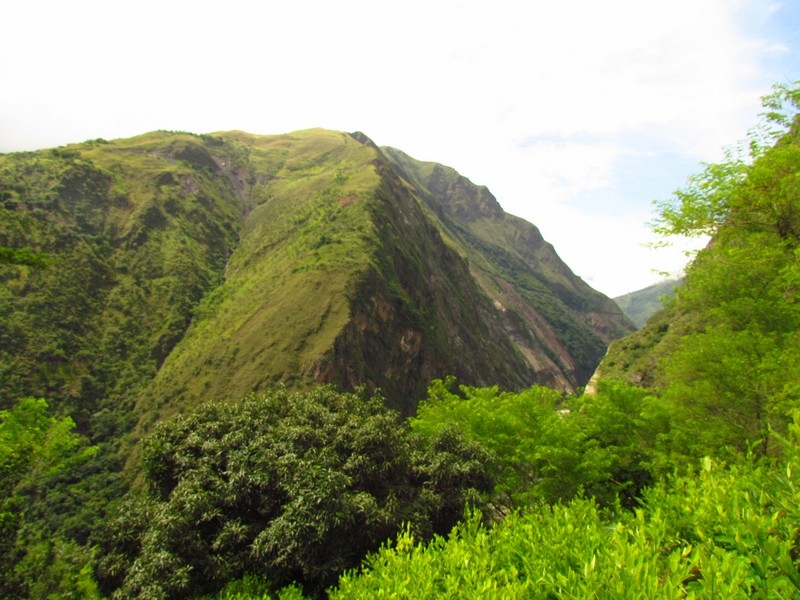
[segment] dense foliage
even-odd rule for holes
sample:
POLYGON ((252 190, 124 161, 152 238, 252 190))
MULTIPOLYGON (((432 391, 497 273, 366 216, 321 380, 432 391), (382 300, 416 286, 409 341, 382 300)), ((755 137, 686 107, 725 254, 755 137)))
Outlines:
POLYGON ((800 474, 799 429, 796 424, 786 445, 787 461, 779 464, 744 464, 727 469, 707 458, 698 471, 686 476, 672 477, 647 492, 638 511, 604 515, 590 499, 576 499, 565 505, 545 506, 508 516, 502 523, 487 531, 475 517, 461 524, 448 536, 420 546, 408 532, 370 558, 363 572, 345 575, 330 597, 346 599, 403 598, 619 598, 664 599, 687 598, 796 598, 800 593, 797 552, 800 517, 800 474))
MULTIPOLYGON (((121 500, 117 449, 132 399, 142 390, 164 355, 143 348, 170 348, 191 318, 211 332, 215 313, 227 324, 248 320, 266 286, 215 287, 222 261, 178 244, 181 228, 200 226, 201 213, 188 223, 147 203, 155 197, 177 202, 182 185, 206 190, 196 197, 212 213, 217 195, 210 180, 185 181, 190 167, 211 170, 216 163, 190 135, 165 154, 120 158, 152 166, 169 155, 173 179, 146 191, 119 189, 119 181, 98 165, 70 151, 11 157, 26 168, 18 182, 0 165, 1 202, 10 216, 0 224, 0 378, 0 596, 12 598, 297 598, 329 595, 335 598, 800 598, 800 121, 800 88, 779 87, 766 101, 767 118, 738 153, 696 176, 660 209, 659 229, 666 233, 708 233, 712 242, 695 258, 675 299, 641 331, 611 348, 593 392, 575 396, 536 386, 520 392, 458 384, 454 378, 432 381, 416 415, 403 423, 380 396, 319 387, 300 393, 278 390, 201 405, 151 427, 141 422, 142 439, 127 459, 136 484, 121 500), (128 243, 141 249, 119 271, 117 248, 128 243), (81 218, 95 233, 72 237, 64 223, 81 218), (86 200, 107 194, 119 201, 104 214, 86 200), (105 305, 87 293, 81 281, 99 283, 105 305), (21 392, 30 388, 53 396, 52 407, 21 392), (152 231, 140 225, 149 219, 161 224, 152 231)), ((309 206, 294 207, 309 223, 308 236, 321 235, 320 222, 338 215, 339 192, 354 172, 331 173, 310 161, 307 152, 285 160, 329 201, 330 213, 315 215, 309 206)), ((231 369, 248 359, 214 354, 214 362, 180 361, 165 371, 164 396, 152 396, 154 410, 182 385, 202 391, 215 369, 231 369), (181 376, 197 371, 198 380, 187 384, 181 376)), ((319 237, 320 245, 305 255, 291 243, 271 261, 302 254, 302 270, 285 275, 298 285, 321 264, 333 264, 343 247, 319 237)), ((364 297, 361 302, 376 312, 398 310, 402 326, 428 322, 425 315, 364 297)), ((284 360, 312 337, 270 346, 270 355, 284 360)), ((427 258, 416 254, 413 268, 391 263, 394 275, 410 277, 427 258)), ((227 265, 235 269, 271 248, 254 247, 227 265)), ((389 287, 395 301, 408 294, 399 278, 389 287)), ((256 152, 248 160, 267 160, 268 153, 256 152)), ((271 219, 263 227, 287 226, 271 219)))
POLYGON ((675 451, 694 458, 731 451, 743 453, 755 442, 763 456, 777 451, 772 433, 785 430, 790 410, 796 405, 800 372, 800 306, 797 301, 800 291, 800 123, 789 116, 797 113, 800 101, 797 89, 779 88, 766 102, 771 111, 751 136, 743 153, 731 152, 725 163, 709 165, 670 201, 660 204, 659 229, 665 233, 712 234, 711 243, 694 258, 673 306, 637 334, 612 349, 600 369, 605 376, 621 376, 631 381, 649 381, 657 388, 674 419, 682 424, 673 441, 675 451))
POLYGON ((496 481, 495 501, 503 505, 519 507, 542 501, 553 503, 572 498, 581 492, 592 495, 601 502, 611 504, 621 495, 625 503, 632 503, 641 487, 650 482, 649 457, 653 455, 655 430, 664 425, 657 422, 655 400, 644 390, 621 384, 603 384, 598 395, 566 399, 557 391, 542 387, 533 387, 520 393, 501 392, 498 388, 476 388, 461 386, 454 391, 455 381, 451 378, 431 384, 428 399, 421 403, 417 416, 411 419, 412 430, 431 436, 452 426, 493 452, 496 481))
POLYGON ((279 391, 233 404, 213 404, 161 424, 141 449, 145 490, 129 494, 108 521, 100 537, 99 576, 103 589, 117 597, 179 598, 209 592, 247 573, 262 575, 278 586, 298 581, 312 594, 333 583, 343 570, 357 566, 360 560, 408 522, 421 539, 446 532, 461 518, 467 502, 491 489, 486 452, 449 429, 427 440, 411 436, 394 413, 385 408, 383 398, 341 393, 320 387, 312 392, 292 395, 279 391))
MULTIPOLYGON (((0 595, 5 598, 28 597, 45 597, 50 594, 90 596, 96 591, 92 576, 92 552, 78 542, 87 535, 77 506, 87 498, 80 498, 79 487, 65 494, 61 481, 75 482, 98 449, 74 432, 75 425, 71 418, 58 419, 48 415, 48 404, 42 399, 25 398, 11 410, 0 412, 0 595)), ((97 506, 87 506, 91 510, 97 506)))

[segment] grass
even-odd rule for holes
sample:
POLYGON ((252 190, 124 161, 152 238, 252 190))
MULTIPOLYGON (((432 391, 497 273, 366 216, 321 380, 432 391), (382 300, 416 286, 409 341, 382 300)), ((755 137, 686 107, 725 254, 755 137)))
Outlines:
POLYGON ((269 178, 269 196, 252 210, 241 229, 239 244, 228 261, 226 279, 200 306, 189 331, 164 364, 139 409, 145 410, 164 399, 181 398, 177 405, 188 405, 209 397, 238 398, 255 389, 262 389, 277 380, 292 380, 309 369, 326 353, 349 320, 349 305, 362 271, 370 266, 377 239, 366 210, 379 179, 371 163, 375 153, 341 133, 312 131, 255 139, 249 158, 255 177, 269 178), (271 171, 263 173, 255 165, 266 165, 271 171))

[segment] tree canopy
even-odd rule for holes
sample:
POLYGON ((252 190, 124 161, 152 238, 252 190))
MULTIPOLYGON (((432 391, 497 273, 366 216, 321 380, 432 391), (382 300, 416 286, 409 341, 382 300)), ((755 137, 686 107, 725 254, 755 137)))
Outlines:
POLYGON ((298 582, 314 595, 333 583, 343 570, 356 567, 361 559, 409 522, 421 540, 435 533, 446 533, 462 516, 467 503, 493 487, 487 469, 488 453, 451 429, 427 439, 412 436, 379 397, 342 393, 322 387, 307 393, 288 394, 281 390, 229 404, 215 403, 164 423, 143 443, 142 456, 144 490, 128 494, 101 535, 100 583, 114 597, 182 598, 206 593, 248 573, 264 576, 276 586, 298 582))

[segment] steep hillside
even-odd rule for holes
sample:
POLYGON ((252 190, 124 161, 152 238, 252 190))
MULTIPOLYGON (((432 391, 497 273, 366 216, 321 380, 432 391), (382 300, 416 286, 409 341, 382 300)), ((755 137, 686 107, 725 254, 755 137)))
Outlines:
POLYGON ((280 382, 295 388, 326 381, 344 388, 380 388, 392 406, 411 413, 430 379, 452 373, 471 386, 496 384, 516 390, 537 382, 568 391, 585 383, 610 341, 632 329, 614 304, 573 275, 532 225, 504 213, 491 194, 444 166, 418 162, 393 149, 379 149, 364 135, 312 130, 285 135, 257 136, 237 131, 207 135, 159 132, 124 140, 95 140, 61 149, 0 156, 0 246, 43 253, 44 265, 2 264, 0 372, 4 407, 25 395, 45 396, 98 439, 130 426, 132 404, 147 422, 210 398, 236 398, 280 382))
POLYGON ((613 302, 576 277, 532 224, 505 212, 487 188, 475 185, 451 168, 434 163, 417 161, 398 150, 386 147, 385 152, 391 158, 399 172, 414 188, 444 235, 469 263, 472 275, 497 308, 505 330, 537 373, 536 382, 560 389, 571 389, 585 384, 610 342, 632 331, 632 326, 613 302))
POLYGON ((771 147, 759 147, 757 139, 751 140, 752 161, 739 161, 707 166, 706 171, 692 178, 686 189, 676 193, 676 202, 663 208, 662 219, 669 233, 710 233, 712 241, 694 258, 673 303, 652 317, 641 330, 613 343, 598 369, 600 376, 664 390, 670 401, 697 420, 698 436, 718 435, 715 444, 744 444, 741 438, 766 439, 769 426, 778 431, 785 426, 783 409, 795 401, 800 368, 796 359, 800 318, 798 303, 800 228, 798 177, 800 170, 800 122, 796 118, 786 134, 771 147), (709 427, 709 422, 729 420, 735 433, 721 434, 709 427))
POLYGON ((194 135, 157 133, 111 143, 100 140, 62 149, 0 156, 0 245, 42 253, 42 266, 0 264, 0 403, 6 408, 25 395, 47 398, 60 412, 72 414, 81 428, 100 438, 113 437, 118 428, 130 425, 132 404, 186 331, 198 302, 221 281, 226 261, 237 242, 245 208, 227 177, 219 177, 217 167, 201 140, 194 135))
POLYGON ((342 133, 313 131, 273 137, 246 138, 239 134, 219 134, 227 145, 246 139, 251 152, 247 178, 263 179, 265 184, 246 191, 255 197, 255 207, 242 226, 240 242, 228 263, 225 280, 199 307, 192 327, 163 366, 144 398, 142 410, 151 405, 178 406, 211 397, 238 397, 276 382, 296 385, 314 381, 331 382, 348 389, 361 385, 380 388, 394 407, 410 413, 430 379, 451 372, 466 381, 485 384, 496 381, 517 389, 534 379, 534 374, 498 325, 493 307, 471 279, 465 261, 447 247, 414 198, 389 168, 378 149, 342 133))

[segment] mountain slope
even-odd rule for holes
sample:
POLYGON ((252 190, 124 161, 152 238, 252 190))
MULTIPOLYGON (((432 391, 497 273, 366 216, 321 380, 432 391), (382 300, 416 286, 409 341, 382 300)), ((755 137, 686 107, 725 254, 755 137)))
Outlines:
POLYGON ((536 227, 520 218, 505 213, 488 188, 475 185, 452 169, 438 164, 417 161, 398 150, 387 147, 386 152, 400 171, 417 189, 420 197, 445 235, 469 262, 472 275, 494 302, 507 332, 537 373, 537 382, 561 389, 571 389, 585 384, 610 342, 630 332, 632 328, 614 303, 574 275, 558 256, 552 246, 544 240, 536 227))
POLYGON ((676 288, 681 285, 682 280, 671 279, 662 281, 642 289, 622 295, 613 299, 627 317, 639 328, 643 327, 649 318, 664 307, 663 298, 666 296, 670 297, 675 295, 676 288))
POLYGON ((236 243, 244 209, 229 182, 196 161, 213 161, 196 135, 156 133, 111 143, 100 140, 68 148, 1 156, 0 166, 0 245, 44 253, 45 266, 0 265, 0 403, 7 408, 23 396, 45 397, 62 412, 71 414, 82 428, 100 437, 114 437, 116 429, 130 422, 131 406, 185 331, 199 300, 219 283, 226 260, 236 243))
POLYGON ((236 398, 280 382, 295 388, 326 381, 344 388, 379 387, 391 405, 410 414, 431 378, 452 374, 469 385, 499 385, 516 390, 538 382, 567 391, 585 383, 610 341, 632 329, 616 306, 572 274, 532 225, 504 213, 492 195, 445 166, 415 161, 397 150, 377 148, 365 135, 311 130, 270 137, 231 131, 209 135, 160 132, 112 142, 97 140, 62 149, 0 156, 0 245, 45 253, 52 266, 0 265, 4 286, 0 306, 0 375, 4 377, 3 404, 25 395, 45 396, 74 416, 84 430, 100 437, 128 427, 133 402, 145 423, 211 398, 236 398))
MULTIPOLYGON (((362 384, 380 388, 395 407, 409 413, 430 379, 450 372, 476 385, 499 381, 511 387, 523 387, 534 376, 493 319, 494 310, 472 281, 463 260, 446 246, 415 201, 374 148, 341 133, 313 131, 252 140, 250 179, 263 177, 269 185, 252 190, 257 203, 242 227, 239 245, 228 263, 225 281, 201 305, 191 329, 163 366, 146 395, 143 410, 151 403, 179 405, 222 395, 238 397, 278 381, 292 385, 310 381, 331 382, 348 389, 362 384), (255 156, 271 164, 273 171, 264 176, 255 156)), ((227 142, 238 135, 219 134, 227 142)))

